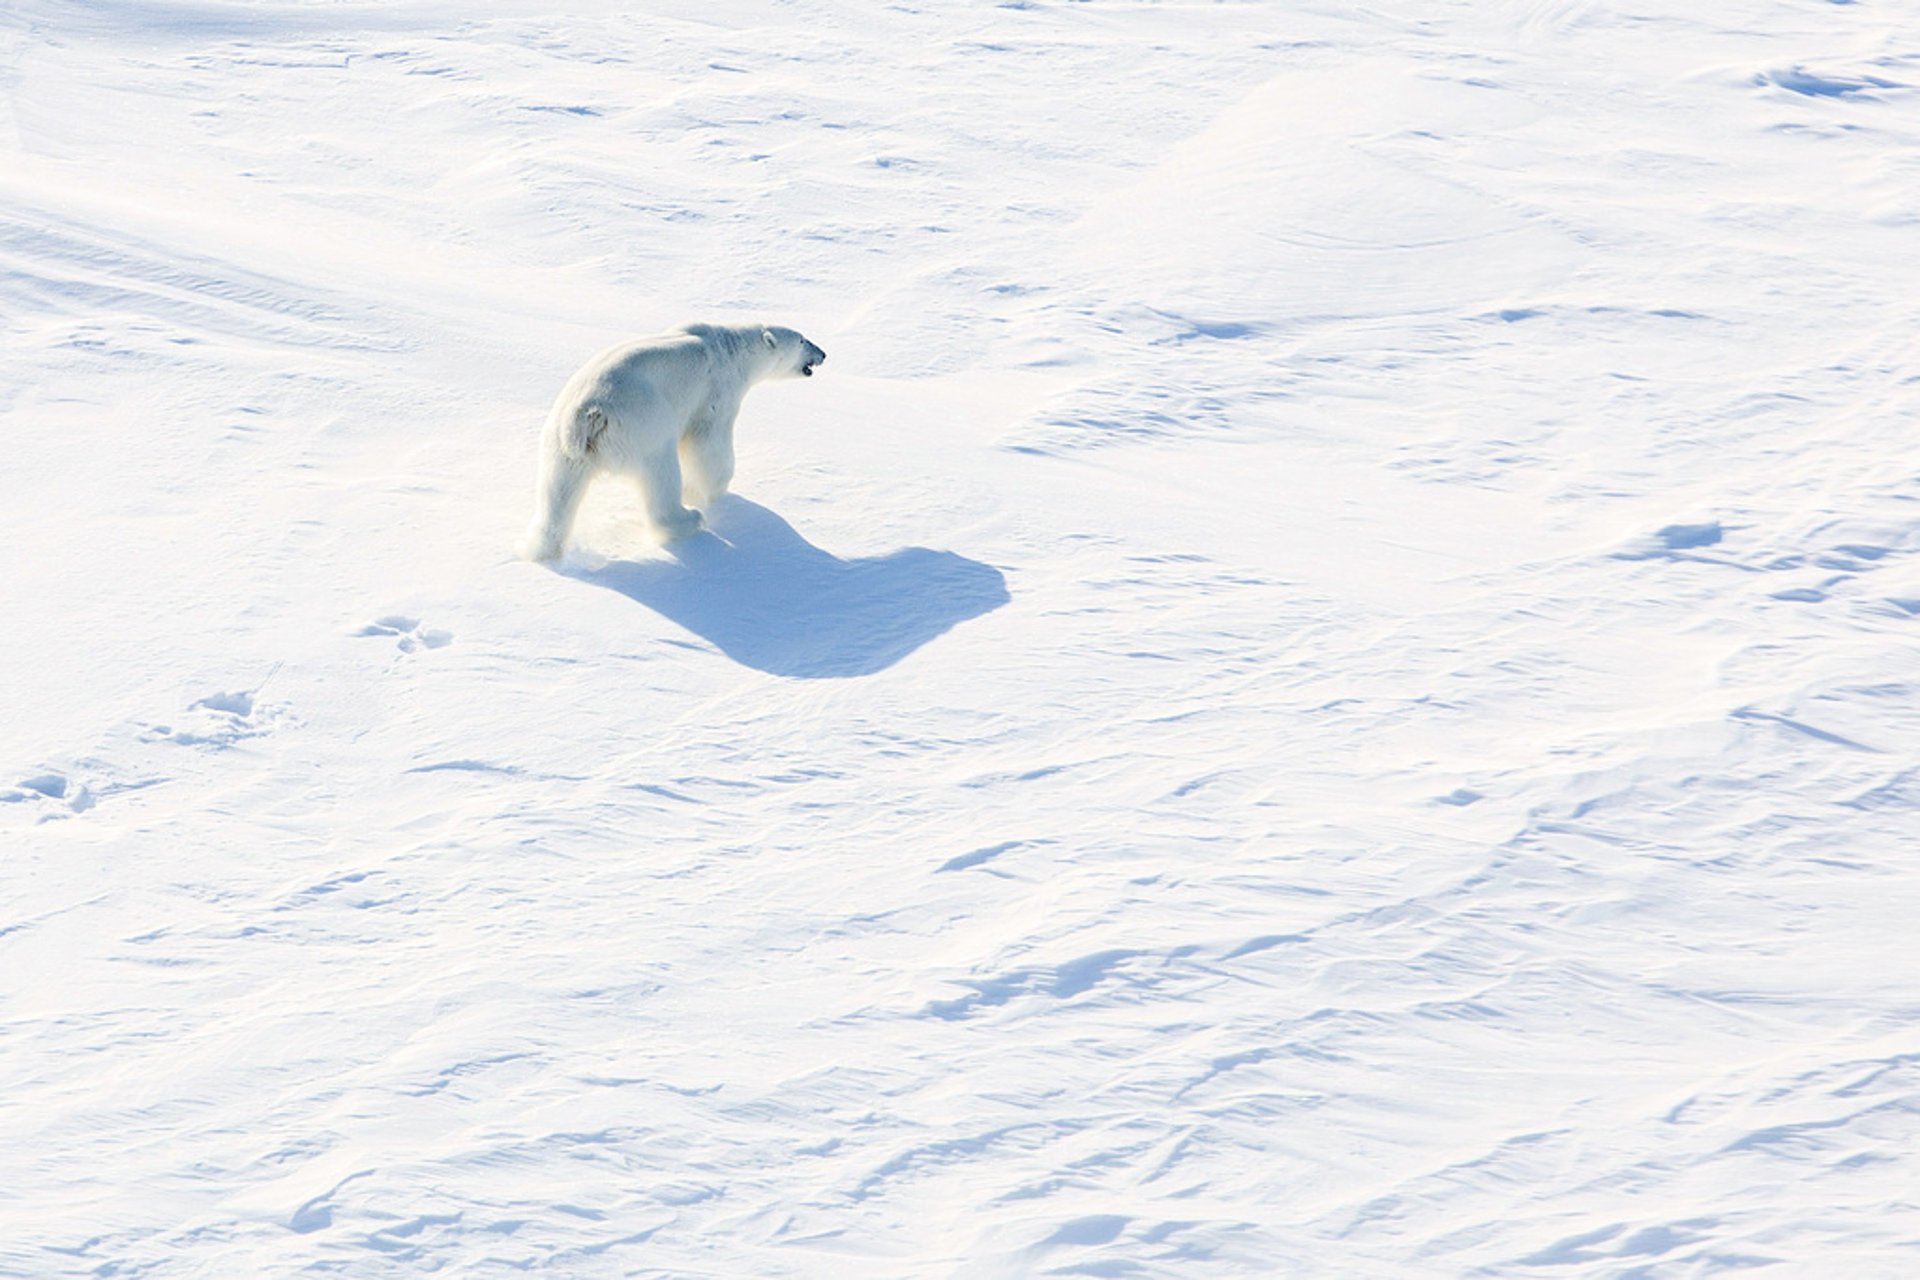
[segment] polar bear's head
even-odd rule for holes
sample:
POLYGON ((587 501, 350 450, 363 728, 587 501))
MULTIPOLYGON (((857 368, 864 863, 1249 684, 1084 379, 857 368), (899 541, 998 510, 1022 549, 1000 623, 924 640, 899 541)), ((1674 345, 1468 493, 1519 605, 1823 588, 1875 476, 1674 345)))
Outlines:
POLYGON ((766 326, 761 329, 761 339, 767 351, 769 377, 810 377, 815 367, 824 362, 825 352, 793 329, 777 326, 766 326))

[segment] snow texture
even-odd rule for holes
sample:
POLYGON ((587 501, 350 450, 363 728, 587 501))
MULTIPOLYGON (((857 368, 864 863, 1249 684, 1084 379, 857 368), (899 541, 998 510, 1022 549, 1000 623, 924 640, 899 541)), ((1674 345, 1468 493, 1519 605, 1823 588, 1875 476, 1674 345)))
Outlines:
POLYGON ((0 11, 0 600, 0 1276, 373 1276, 1908 1277, 1920 1273, 1920 645, 1920 28, 1891 1, 1382 0, 1376 4, 679 0, 637 5, 10 0, 0 11), (833 353, 818 379, 762 387, 741 413, 736 488, 697 538, 660 549, 618 485, 598 485, 561 565, 516 560, 545 406, 593 350, 690 319, 789 323, 833 353))

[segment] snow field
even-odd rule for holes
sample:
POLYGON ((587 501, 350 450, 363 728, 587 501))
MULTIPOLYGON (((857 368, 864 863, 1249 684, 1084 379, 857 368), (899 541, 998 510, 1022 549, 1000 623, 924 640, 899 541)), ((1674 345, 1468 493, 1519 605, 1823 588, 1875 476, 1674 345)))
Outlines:
POLYGON ((513 6, 23 2, 0 17, 0 325, 7 622, 0 702, 0 1274, 1107 1275, 1901 1276, 1913 1272, 1920 1049, 1912 987, 1916 517, 1915 45, 1897 5, 1200 4, 513 6), (819 379, 758 389, 742 414, 739 490, 695 543, 651 547, 616 487, 597 490, 560 572, 515 561, 540 415, 575 363, 608 340, 683 320, 748 315, 795 325, 830 352, 819 379))

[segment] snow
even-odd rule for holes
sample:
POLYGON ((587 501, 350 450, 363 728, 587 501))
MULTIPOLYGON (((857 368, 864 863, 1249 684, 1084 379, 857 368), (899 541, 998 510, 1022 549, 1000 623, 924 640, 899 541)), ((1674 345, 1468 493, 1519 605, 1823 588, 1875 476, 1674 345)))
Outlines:
POLYGON ((0 536, 0 850, 0 1275, 1113 1276, 1909 1276, 1920 1270, 1920 1006, 1915 996, 1920 410, 1920 52, 1907 11, 1888 2, 1116 3, 501 5, 15 0, 0 15, 0 536), (692 319, 791 323, 830 353, 818 378, 756 389, 741 418, 738 489, 697 541, 653 547, 619 487, 601 485, 557 569, 518 561, 540 419, 561 382, 606 343, 692 319))

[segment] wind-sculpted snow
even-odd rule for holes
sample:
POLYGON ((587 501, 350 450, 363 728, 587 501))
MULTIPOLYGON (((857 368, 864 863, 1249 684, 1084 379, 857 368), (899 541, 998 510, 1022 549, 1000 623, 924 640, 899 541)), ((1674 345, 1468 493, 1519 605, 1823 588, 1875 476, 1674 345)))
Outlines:
POLYGON ((1919 1272, 1920 1024, 1916 1022, 1920 537, 1913 427, 1920 400, 1914 37, 1898 11, 1869 3, 1630 8, 1615 4, 678 4, 596 7, 21 2, 0 13, 0 523, 0 1275, 1099 1276, 1905 1277, 1919 1272), (761 390, 741 414, 736 489, 698 538, 656 547, 620 485, 598 485, 558 566, 518 561, 542 414, 591 351, 677 322, 739 317, 796 325, 834 353, 815 381, 761 390))

